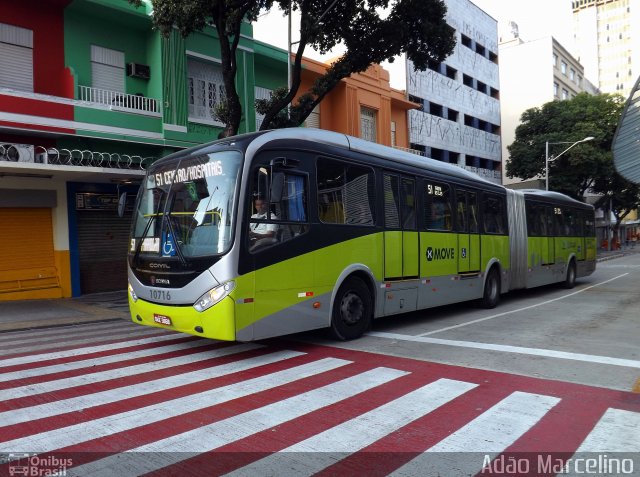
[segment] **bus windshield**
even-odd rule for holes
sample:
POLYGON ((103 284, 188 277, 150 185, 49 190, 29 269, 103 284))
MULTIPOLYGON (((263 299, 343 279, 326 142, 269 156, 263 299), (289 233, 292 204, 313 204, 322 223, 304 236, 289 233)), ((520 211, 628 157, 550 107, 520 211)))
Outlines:
POLYGON ((242 154, 237 151, 222 151, 190 157, 151 167, 140 190, 132 231, 130 251, 136 255, 170 257, 177 256, 183 261, 192 258, 223 254, 230 249, 234 224, 234 201, 238 184, 238 175, 242 161, 242 154))

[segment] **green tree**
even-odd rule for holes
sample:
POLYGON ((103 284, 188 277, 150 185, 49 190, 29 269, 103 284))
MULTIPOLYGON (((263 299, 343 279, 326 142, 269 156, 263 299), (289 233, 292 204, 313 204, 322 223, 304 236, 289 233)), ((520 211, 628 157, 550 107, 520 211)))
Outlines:
MULTIPOLYGON (((275 91, 270 100, 260 100, 256 102, 258 111, 265 115, 261 129, 299 126, 329 92, 343 79, 354 73, 364 72, 370 65, 392 60, 396 56, 404 52, 418 70, 425 70, 429 64, 439 63, 452 53, 455 44, 454 29, 445 22, 446 6, 442 0, 292 0, 292 6, 301 16, 300 37, 293 62, 291 88, 282 88, 275 91), (327 72, 316 80, 310 90, 301 95, 295 104, 291 104, 300 87, 303 55, 307 47, 312 47, 322 53, 328 52, 341 43, 345 49, 344 55, 327 68, 327 72)), ((278 0, 279 8, 286 10, 289 0, 278 0)))
POLYGON ((506 170, 507 176, 527 179, 545 176, 545 142, 566 144, 549 144, 549 189, 564 193, 579 200, 584 200, 584 193, 589 192, 600 195, 594 205, 607 211, 611 209, 617 219, 616 230, 620 222, 631 211, 640 207, 640 187, 629 182, 615 171, 611 150, 612 142, 624 105, 624 100, 621 96, 608 94, 592 95, 582 93, 569 100, 548 102, 540 107, 528 109, 521 115, 521 123, 516 129, 515 141, 507 147, 510 155, 506 170), (554 161, 553 156, 560 153, 572 143, 590 136, 595 140, 578 144, 554 161))
MULTIPOLYGON (((391 59, 404 52, 419 70, 424 70, 430 62, 441 62, 452 52, 455 45, 454 31, 445 21, 446 8, 442 0, 152 0, 154 27, 167 37, 175 26, 184 37, 211 24, 217 30, 221 49, 221 66, 226 95, 226 100, 216 113, 226 125, 222 135, 226 136, 236 134, 242 117, 242 107, 235 85, 237 69, 236 54, 243 20, 255 21, 261 11, 269 10, 277 5, 286 12, 290 4, 301 16, 300 38, 293 63, 291 89, 284 87, 275 91, 270 100, 257 101, 256 107, 265 115, 262 128, 297 126, 303 122, 317 104, 344 78, 354 73, 365 71, 372 64, 391 59), (324 53, 341 43, 345 46, 346 52, 315 83, 310 91, 302 95, 288 114, 287 109, 300 88, 303 53, 308 46, 324 53)), ((143 0, 126 0, 139 7, 143 0)))
MULTIPOLYGON (((219 39, 221 55, 221 67, 225 92, 225 100, 222 104, 214 113, 226 125, 220 136, 229 136, 237 134, 242 117, 242 107, 235 84, 237 69, 237 58, 236 54, 240 39, 240 33, 242 22, 246 20, 255 21, 261 10, 271 8, 274 0, 152 0, 153 12, 153 25, 163 36, 168 37, 175 26, 184 38, 194 32, 201 31, 208 26, 214 27, 219 39)), ((142 0, 126 0, 139 8, 142 4, 142 0)))

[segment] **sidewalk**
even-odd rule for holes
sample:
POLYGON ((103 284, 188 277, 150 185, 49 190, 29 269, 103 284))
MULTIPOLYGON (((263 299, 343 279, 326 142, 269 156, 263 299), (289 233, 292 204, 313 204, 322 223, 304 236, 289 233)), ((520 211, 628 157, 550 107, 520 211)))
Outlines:
MULTIPOLYGON (((38 328, 122 319, 127 320, 131 319, 128 311, 127 290, 120 291, 91 294, 76 298, 70 298, 46 300, 28 300, 22 301, 0 302, 0 332, 38 328)), ((601 262, 623 257, 628 254, 640 253, 640 246, 635 247, 624 247, 620 250, 608 251, 597 249, 597 261, 601 262)))
POLYGON ((91 294, 76 298, 70 298, 43 300, 32 300, 0 302, 0 332, 66 325, 122 319, 128 320, 129 316, 126 290, 120 291, 91 294))
POLYGON ((635 254, 640 253, 640 245, 636 246, 622 246, 621 249, 608 251, 607 250, 597 249, 597 262, 600 262, 622 257, 629 254, 635 254))

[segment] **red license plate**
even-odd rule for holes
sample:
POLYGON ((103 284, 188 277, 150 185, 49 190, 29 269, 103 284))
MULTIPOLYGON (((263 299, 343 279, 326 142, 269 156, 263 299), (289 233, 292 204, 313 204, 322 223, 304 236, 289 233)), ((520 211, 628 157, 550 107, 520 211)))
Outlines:
POLYGON ((155 314, 154 315, 154 322, 164 325, 169 326, 173 325, 172 324, 171 318, 165 315, 155 314))

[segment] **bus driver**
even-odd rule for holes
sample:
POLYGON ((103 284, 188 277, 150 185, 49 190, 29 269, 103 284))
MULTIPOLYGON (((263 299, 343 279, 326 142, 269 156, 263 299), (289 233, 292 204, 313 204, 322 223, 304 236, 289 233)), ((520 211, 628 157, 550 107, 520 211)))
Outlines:
POLYGON ((267 218, 268 208, 268 202, 261 197, 257 197, 254 202, 256 212, 251 216, 250 231, 251 248, 253 249, 272 244, 276 242, 276 235, 278 227, 276 224, 268 223, 262 223, 254 222, 253 219, 264 220, 278 220, 277 216, 271 212, 267 218))

